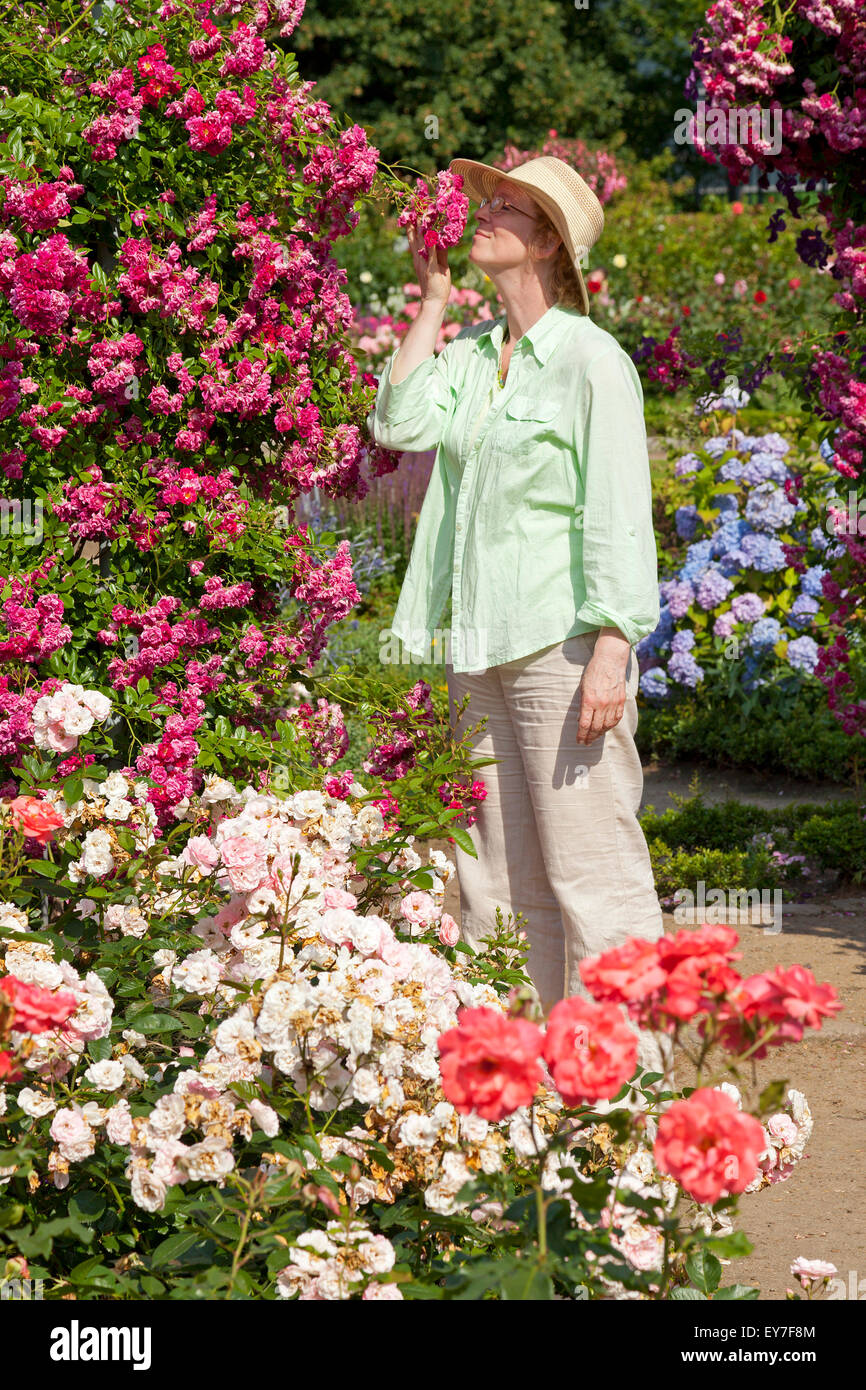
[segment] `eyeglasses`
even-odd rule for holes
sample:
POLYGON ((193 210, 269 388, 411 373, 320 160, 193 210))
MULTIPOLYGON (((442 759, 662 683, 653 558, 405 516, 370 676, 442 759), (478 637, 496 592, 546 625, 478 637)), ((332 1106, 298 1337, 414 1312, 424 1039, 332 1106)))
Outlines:
POLYGON ((536 221, 537 218, 512 204, 508 203, 501 195, 496 195, 491 199, 486 197, 481 200, 479 204, 479 209, 487 207, 491 214, 495 214, 505 208, 516 211, 521 214, 530 217, 530 220, 536 221))

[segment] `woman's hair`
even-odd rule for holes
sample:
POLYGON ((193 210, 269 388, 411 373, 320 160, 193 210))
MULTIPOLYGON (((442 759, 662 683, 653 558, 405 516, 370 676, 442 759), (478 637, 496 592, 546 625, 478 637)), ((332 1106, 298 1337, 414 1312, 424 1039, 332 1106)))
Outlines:
POLYGON ((560 238, 560 245, 552 258, 553 266, 550 282, 550 289, 556 303, 563 307, 571 307, 583 314, 584 308, 576 271, 564 241, 543 207, 536 202, 537 214, 537 222, 529 243, 530 248, 537 248, 546 243, 552 234, 560 238))

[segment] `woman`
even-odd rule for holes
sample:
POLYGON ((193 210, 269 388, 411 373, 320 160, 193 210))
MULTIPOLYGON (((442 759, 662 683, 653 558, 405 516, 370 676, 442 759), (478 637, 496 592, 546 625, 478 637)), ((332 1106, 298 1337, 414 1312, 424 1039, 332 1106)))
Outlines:
MULTIPOLYGON (((449 165, 479 209, 470 257, 491 278, 506 309, 501 318, 462 329, 437 358, 433 353, 452 286, 444 249, 420 257, 414 236, 409 237, 422 299, 418 314, 384 370, 368 425, 384 448, 438 451, 391 630, 413 654, 428 653, 450 587, 453 597, 451 656, 446 665, 452 725, 458 733, 487 716, 486 730, 471 739, 478 756, 498 759, 481 770, 488 792, 470 832, 477 858, 457 848, 462 934, 476 948, 495 927, 495 911, 525 913, 529 974, 545 1010, 567 994, 585 994, 579 962, 636 934, 654 941, 663 931, 647 846, 637 818, 644 780, 634 741, 638 671, 632 645, 655 628, 659 617, 658 580, 641 386, 634 364, 612 336, 593 323, 579 261, 604 229, 602 206, 580 176, 560 159, 541 156, 505 175, 494 167, 458 158, 449 165), (468 691, 468 709, 456 711, 468 691)), ((655 1068, 660 1058, 649 1034, 641 1037, 641 1061, 655 1068)))

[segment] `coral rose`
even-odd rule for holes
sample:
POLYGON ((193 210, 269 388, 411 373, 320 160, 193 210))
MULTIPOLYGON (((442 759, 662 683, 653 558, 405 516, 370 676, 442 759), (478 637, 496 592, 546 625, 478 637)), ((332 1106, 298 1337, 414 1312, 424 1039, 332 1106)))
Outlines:
POLYGON ((638 937, 628 939, 620 946, 580 962, 580 973, 584 983, 594 999, 600 1002, 625 1003, 642 998, 663 986, 667 975, 660 965, 657 943, 638 937))
POLYGON ((773 1033, 762 1046, 751 1052, 759 1060, 767 1055, 767 1046, 801 1040, 806 1026, 819 1029, 823 1018, 835 1015, 843 1006, 836 992, 829 983, 819 984, 810 970, 802 965, 787 967, 777 966, 771 971, 747 977, 720 1007, 717 1017, 722 1024, 720 1042, 731 1051, 740 1051, 747 1047, 752 1048, 755 1040, 772 1027, 773 1033))
POLYGON ((488 1007, 461 1009, 456 1027, 439 1036, 441 1082, 444 1094, 461 1114, 475 1110, 482 1118, 495 1122, 530 1103, 543 1077, 539 1059, 542 1051, 543 1035, 538 1027, 527 1020, 508 1017, 488 1007))
POLYGON ((763 1129, 757 1119, 739 1110, 734 1101, 720 1090, 704 1087, 696 1090, 686 1099, 674 1103, 659 1119, 654 1151, 656 1165, 660 1172, 670 1175, 698 1202, 712 1204, 727 1195, 742 1192, 758 1174, 758 1158, 764 1150, 766 1141, 763 1129))
POLYGON ((75 1012, 78 1006, 78 999, 70 992, 53 992, 36 985, 25 982, 11 975, 0 978, 0 995, 4 995, 14 1009, 12 1028, 16 1031, 39 1034, 61 1025, 75 1012))
POLYGON ((557 1089, 566 1103, 571 1106, 598 1099, 613 1097, 635 1072, 637 1053, 637 1036, 626 1024, 618 1005, 610 1003, 594 1003, 575 995, 557 1003, 550 1013, 544 1045, 544 1055, 557 1089))
POLYGON ((25 835, 36 840, 41 844, 46 844, 51 840, 54 830, 63 826, 64 820, 51 803, 32 796, 18 796, 8 803, 8 807, 13 826, 23 830, 25 835))

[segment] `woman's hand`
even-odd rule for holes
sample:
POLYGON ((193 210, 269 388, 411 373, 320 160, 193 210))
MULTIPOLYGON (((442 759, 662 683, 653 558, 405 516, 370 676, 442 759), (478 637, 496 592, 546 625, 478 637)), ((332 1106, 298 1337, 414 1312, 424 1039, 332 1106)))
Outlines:
POLYGON ((426 257, 421 255, 419 249, 421 243, 415 228, 409 226, 407 230, 407 237, 414 264, 416 279, 420 289, 422 302, 433 303, 442 308, 449 302, 452 286, 447 249, 442 247, 430 248, 426 257))
POLYGON ((604 628, 599 631, 592 657, 585 667, 579 688, 580 700, 580 713, 576 740, 578 744, 588 745, 608 730, 614 728, 622 719, 626 698, 626 674, 631 646, 617 628, 604 628))

